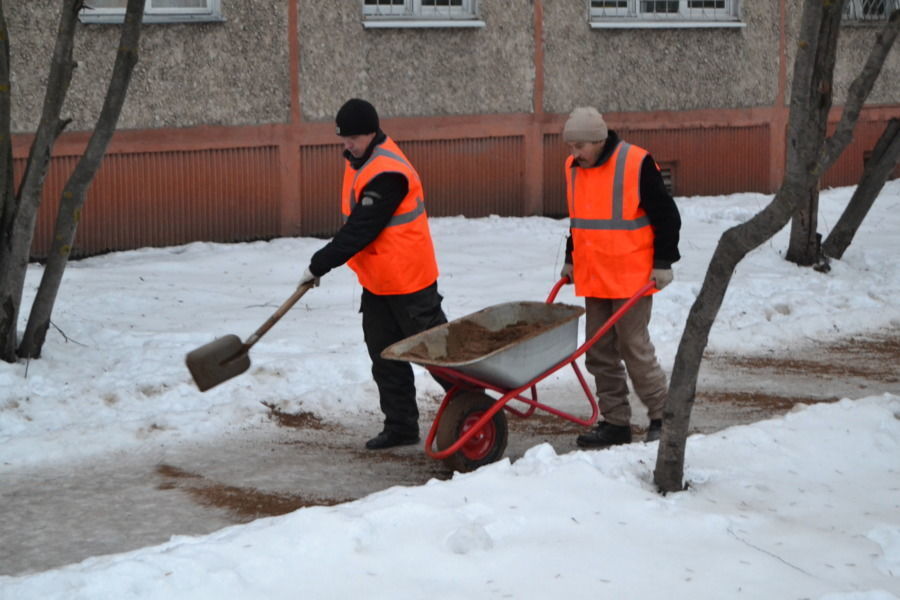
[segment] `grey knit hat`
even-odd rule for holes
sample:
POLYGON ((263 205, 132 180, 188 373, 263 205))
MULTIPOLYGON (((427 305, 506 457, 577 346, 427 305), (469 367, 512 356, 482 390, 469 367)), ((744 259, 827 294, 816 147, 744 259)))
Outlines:
POLYGON ((608 128, 601 114, 594 107, 577 107, 571 113, 565 125, 563 132, 563 140, 566 142, 600 142, 605 140, 608 135, 608 128))

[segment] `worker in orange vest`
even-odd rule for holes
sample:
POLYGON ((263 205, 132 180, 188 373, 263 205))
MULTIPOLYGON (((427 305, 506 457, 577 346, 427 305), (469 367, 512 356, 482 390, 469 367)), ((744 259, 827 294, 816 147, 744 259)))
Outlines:
POLYGON ((668 394, 667 378, 658 361, 649 333, 653 295, 673 280, 672 264, 680 258, 678 245, 681 222, 677 206, 666 188, 657 164, 646 150, 621 140, 615 131, 609 130, 601 114, 593 107, 579 107, 572 111, 564 127, 563 138, 571 152, 564 165, 570 226, 565 263, 561 275, 574 281, 576 295, 585 297, 586 317, 586 335, 588 339, 638 290, 651 280, 656 284, 619 321, 586 352, 586 368, 595 378, 597 396, 602 419, 593 430, 578 436, 577 445, 588 448, 600 448, 632 442, 631 411, 626 373, 631 380, 637 396, 647 409, 649 424, 645 440, 654 441, 660 437, 663 410, 668 394))
POLYGON ((438 268, 425 210, 423 187, 419 175, 395 142, 381 130, 377 111, 368 101, 354 98, 346 102, 336 114, 337 135, 342 139, 346 162, 342 185, 341 208, 344 223, 331 241, 313 255, 299 285, 314 282, 334 268, 347 263, 356 274, 362 287, 361 309, 364 337, 372 363, 372 373, 378 389, 381 409, 385 416, 382 431, 365 444, 371 450, 417 443, 419 439, 418 412, 413 372, 409 363, 384 359, 380 353, 389 345, 447 321, 441 306, 442 298, 437 289, 438 268))

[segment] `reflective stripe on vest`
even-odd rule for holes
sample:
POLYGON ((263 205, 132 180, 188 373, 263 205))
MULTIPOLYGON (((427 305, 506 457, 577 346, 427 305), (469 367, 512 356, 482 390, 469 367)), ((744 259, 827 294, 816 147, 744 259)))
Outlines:
MULTIPOLYGON (((570 227, 574 229, 603 230, 634 230, 650 225, 648 217, 644 215, 635 219, 623 219, 624 193, 624 181, 626 162, 629 151, 632 149, 632 145, 621 141, 616 164, 613 184, 612 205, 612 219, 594 219, 574 218, 570 219, 570 227)), ((570 183, 573 196, 575 191, 576 168, 570 168, 570 183)))
POLYGON ((603 164, 587 168, 578 167, 573 156, 566 161, 567 175, 567 198, 573 247, 575 295, 600 298, 627 298, 649 280, 653 262, 653 231, 647 215, 640 207, 640 174, 647 152, 643 149, 621 141, 614 150, 611 157, 603 164))
POLYGON ((437 279, 438 271, 428 225, 421 183, 418 174, 390 137, 375 148, 365 163, 355 170, 347 163, 345 170, 343 188, 342 217, 345 222, 358 203, 357 196, 373 178, 384 173, 399 173, 407 179, 409 186, 407 193, 386 226, 370 244, 355 254, 348 262, 348 266, 356 273, 361 285, 375 294, 388 295, 413 293, 431 285, 437 279))
MULTIPOLYGON (((355 196, 355 190, 358 177, 368 164, 376 158, 383 156, 398 161, 405 165, 414 172, 416 171, 409 162, 401 155, 379 146, 375 149, 367 160, 356 172, 350 185, 349 208, 349 213, 357 206, 357 200, 355 196)), ((416 208, 409 212, 401 215, 395 214, 389 222, 387 226, 399 225, 410 222, 425 211, 424 202, 421 197, 418 197, 416 208)), ((342 215, 342 220, 346 221, 350 213, 342 215)), ((386 173, 390 171, 385 171, 381 173, 386 173)))

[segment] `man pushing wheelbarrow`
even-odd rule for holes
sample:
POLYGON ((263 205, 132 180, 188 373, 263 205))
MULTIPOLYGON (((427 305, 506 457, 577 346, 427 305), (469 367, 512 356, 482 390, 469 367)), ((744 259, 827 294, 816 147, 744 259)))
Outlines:
POLYGON ((668 381, 658 362, 648 331, 653 295, 673 280, 671 265, 680 258, 678 250, 680 215, 649 152, 620 140, 594 108, 575 108, 562 133, 570 151, 565 167, 570 227, 565 264, 559 281, 542 307, 537 303, 510 303, 494 306, 395 343, 383 352, 385 358, 418 362, 435 375, 451 383, 426 440, 426 453, 463 472, 499 459, 505 449, 508 431, 503 410, 527 418, 538 408, 588 427, 603 418, 592 430, 577 437, 579 447, 600 448, 632 442, 631 416, 626 375, 630 376, 640 401, 646 406, 650 423, 645 440, 659 439, 668 381), (584 420, 538 401, 536 384, 566 365, 573 368, 591 404, 592 415, 584 420), (585 297, 585 309, 553 303, 560 286, 574 282, 576 295, 585 297), (472 342, 477 327, 498 340, 494 347, 486 346, 468 357, 458 352, 472 342), (586 353, 585 367, 595 377, 596 402, 575 360, 586 353), (577 318, 586 311, 586 341, 576 350, 577 318), (507 404, 514 400, 529 405, 524 413, 507 404), (511 332, 524 324, 525 330, 511 332))
POLYGON ((590 338, 626 301, 633 292, 649 281, 655 284, 615 325, 609 333, 587 350, 585 366, 595 379, 598 402, 602 419, 592 431, 578 436, 577 445, 588 448, 600 448, 632 442, 631 419, 626 370, 642 403, 646 406, 650 422, 645 440, 654 441, 660 437, 663 410, 668 394, 667 378, 658 362, 648 329, 652 306, 652 296, 673 280, 671 265, 679 259, 678 243, 681 221, 677 206, 666 188, 658 166, 647 151, 621 140, 615 132, 608 129, 600 113, 592 107, 580 107, 573 110, 563 129, 563 139, 571 152, 564 166, 570 229, 563 276, 574 280, 576 295, 585 297, 586 319, 586 337, 590 338))

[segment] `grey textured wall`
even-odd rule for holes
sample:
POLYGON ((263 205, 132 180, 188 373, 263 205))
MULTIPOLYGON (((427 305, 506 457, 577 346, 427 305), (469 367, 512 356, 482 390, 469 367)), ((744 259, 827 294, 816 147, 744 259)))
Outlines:
MULTIPOLYGON (((290 112, 289 53, 287 34, 287 3, 283 0, 226 0, 223 4, 225 23, 146 25, 141 34, 139 62, 135 70, 119 125, 119 129, 173 127, 200 125, 246 125, 287 121, 290 112)), ((17 132, 35 131, 39 121, 62 2, 58 0, 30 0, 5 3, 11 47, 13 109, 12 116, 13 130, 17 132)), ((79 62, 62 115, 73 118, 68 131, 92 129, 102 106, 120 35, 120 27, 107 25, 78 25, 74 59, 79 62)))
POLYGON ((331 119, 342 103, 349 97, 363 97, 373 102, 382 116, 424 116, 532 112, 534 81, 533 3, 528 0, 487 0, 481 2, 481 16, 487 27, 474 29, 363 29, 360 3, 355 0, 301 0, 299 9, 301 58, 300 92, 303 117, 311 121, 331 119))
MULTIPOLYGON (((837 60, 834 77, 834 103, 844 104, 850 83, 859 75, 873 45, 878 31, 883 24, 876 26, 847 26, 842 29, 839 41, 837 60)), ((900 44, 895 42, 872 91, 866 104, 893 104, 900 103, 900 44)))
MULTIPOLYGON (((878 31, 884 26, 884 22, 861 24, 846 21, 842 26, 835 66, 833 103, 838 106, 844 105, 849 87, 854 79, 859 75, 875 41, 878 31)), ((900 44, 895 43, 885 62, 866 104, 871 105, 900 103, 900 44)), ((802 16, 802 0, 788 0, 788 39, 796 39, 799 34, 800 23, 802 16)), ((793 65, 796 55, 796 43, 789 43, 786 50, 788 62, 787 66, 786 103, 790 100, 791 84, 793 73, 793 65)))
MULTIPOLYGON (((304 120, 329 121, 343 101, 354 95, 371 99, 384 117, 531 113, 534 91, 534 9, 533 0, 481 0, 481 16, 487 27, 475 29, 363 29, 359 0, 298 0, 300 63, 300 103, 304 120)), ((544 111, 565 114, 575 105, 591 104, 606 112, 770 107, 777 97, 779 42, 779 0, 746 0, 742 4, 743 29, 665 29, 591 30, 588 25, 586 0, 544 0, 544 111)), ((290 122, 288 0, 223 0, 224 23, 144 26, 141 52, 119 127, 129 129, 218 125, 234 126, 290 122)), ((10 33, 14 132, 33 132, 38 123, 58 20, 60 0, 30 0, 3 3, 10 33)), ((102 104, 119 37, 119 27, 104 25, 79 25, 75 57, 79 63, 63 114, 73 119, 69 131, 92 129, 102 104)), ((842 104, 848 86, 866 57, 877 27, 846 27, 842 35, 835 82, 835 101, 842 104)), ((869 104, 900 104, 900 43, 893 48, 869 104)), ((788 30, 795 35, 802 0, 787 0, 788 30)), ((789 78, 795 46, 787 44, 789 78)))
POLYGON ((587 6, 585 2, 548 0, 545 4, 545 111, 563 114, 578 105, 593 105, 603 112, 651 111, 750 107, 771 104, 777 91, 778 59, 778 29, 777 0, 755 0, 744 2, 743 17, 746 27, 735 29, 591 29, 587 22, 587 6))

